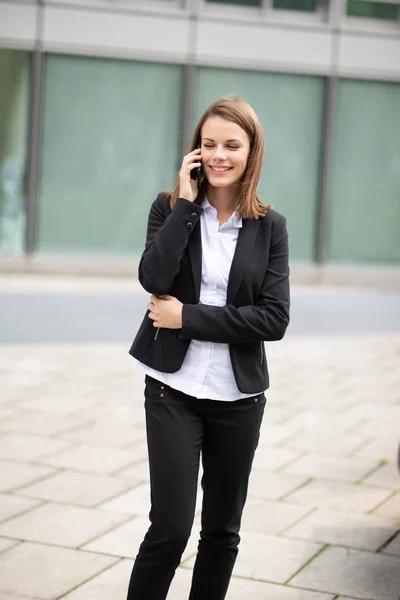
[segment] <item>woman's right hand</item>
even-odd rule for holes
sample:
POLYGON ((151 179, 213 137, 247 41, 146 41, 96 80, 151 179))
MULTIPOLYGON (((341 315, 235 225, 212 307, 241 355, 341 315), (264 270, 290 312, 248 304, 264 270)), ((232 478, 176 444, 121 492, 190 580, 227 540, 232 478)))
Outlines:
POLYGON ((184 198, 192 202, 195 200, 198 194, 197 179, 195 180, 191 179, 190 174, 192 169, 201 167, 201 149, 197 148, 188 154, 183 158, 180 174, 180 184, 179 197, 184 198))

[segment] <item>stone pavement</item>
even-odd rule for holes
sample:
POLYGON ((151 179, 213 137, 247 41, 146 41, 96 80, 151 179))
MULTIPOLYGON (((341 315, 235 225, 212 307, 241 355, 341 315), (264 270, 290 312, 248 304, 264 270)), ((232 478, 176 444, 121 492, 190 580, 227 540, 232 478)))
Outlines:
MULTIPOLYGON (((268 345, 272 383, 243 520, 241 546, 227 600, 332 600, 336 598, 400 600, 400 476, 394 463, 400 436, 400 334, 380 336, 294 338, 268 345)), ((144 424, 142 377, 127 353, 128 344, 97 344, 43 345, 0 345, 0 600, 54 599, 79 600, 124 600, 132 563, 148 523, 149 493, 144 424)), ((198 513, 193 533, 168 596, 169 600, 187 600, 199 528, 198 513)))

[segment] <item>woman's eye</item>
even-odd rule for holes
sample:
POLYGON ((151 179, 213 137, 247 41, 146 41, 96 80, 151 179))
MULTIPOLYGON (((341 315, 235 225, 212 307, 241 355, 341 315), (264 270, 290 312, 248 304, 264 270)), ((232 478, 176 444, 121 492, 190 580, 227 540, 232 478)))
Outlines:
POLYGON ((204 147, 207 148, 212 148, 213 146, 209 144, 204 144, 204 147))

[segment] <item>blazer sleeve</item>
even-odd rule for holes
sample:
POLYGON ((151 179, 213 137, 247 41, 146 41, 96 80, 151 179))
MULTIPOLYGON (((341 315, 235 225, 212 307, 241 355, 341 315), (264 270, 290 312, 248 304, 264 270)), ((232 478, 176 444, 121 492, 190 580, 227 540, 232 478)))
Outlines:
POLYGON ((174 280, 179 271, 183 254, 188 242, 190 235, 199 219, 203 209, 197 205, 183 198, 178 198, 170 214, 166 216, 167 199, 165 194, 159 194, 157 198, 153 203, 149 215, 145 248, 139 264, 138 277, 143 288, 151 294, 159 295, 168 294, 174 280))
POLYGON ((282 340, 289 322, 290 291, 289 285, 288 238, 285 219, 282 215, 272 236, 268 267, 263 282, 260 296, 257 304, 238 307, 227 305, 220 307, 201 304, 194 305, 184 304, 182 315, 182 338, 232 344, 248 343, 266 341, 282 340))

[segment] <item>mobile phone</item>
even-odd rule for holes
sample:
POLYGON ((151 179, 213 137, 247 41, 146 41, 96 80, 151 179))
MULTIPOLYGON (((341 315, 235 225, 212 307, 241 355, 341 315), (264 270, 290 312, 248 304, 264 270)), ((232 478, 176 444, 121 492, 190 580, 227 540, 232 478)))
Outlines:
MULTIPOLYGON (((199 191, 202 182, 202 178, 203 172, 201 167, 197 168, 195 168, 191 170, 190 174, 190 178, 193 180, 197 180, 197 186, 199 191)), ((199 136, 197 140, 196 147, 197 148, 201 148, 201 136, 199 136)))

